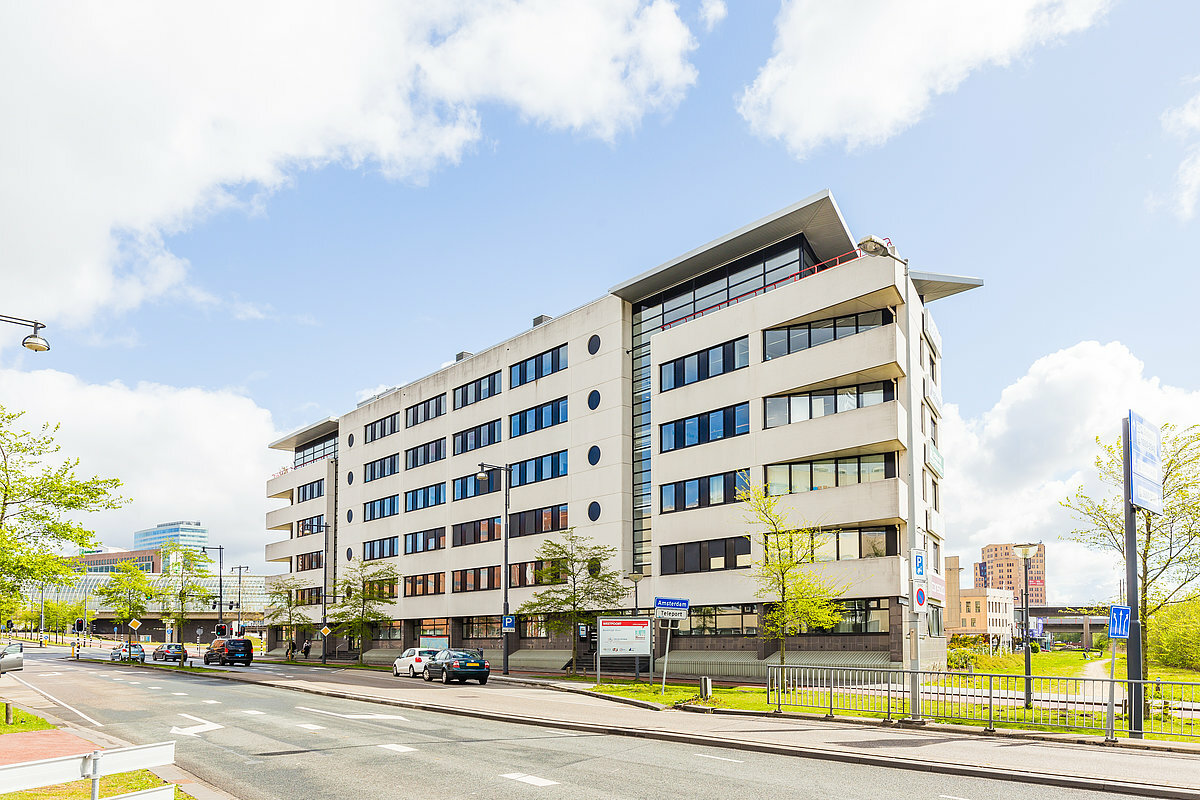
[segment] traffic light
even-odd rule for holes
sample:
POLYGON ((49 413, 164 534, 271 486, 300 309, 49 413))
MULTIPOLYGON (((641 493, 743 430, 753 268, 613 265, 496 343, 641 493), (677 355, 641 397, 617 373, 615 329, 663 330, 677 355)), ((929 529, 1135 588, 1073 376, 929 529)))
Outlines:
POLYGON ((238 629, 238 638, 244 638, 246 630, 245 625, 241 625, 238 629))
POLYGON ((228 636, 229 630, 229 625, 222 623, 216 625, 215 633, 219 637, 224 637, 228 636))
POLYGON ((83 618, 76 618, 74 622, 73 631, 76 633, 80 633, 84 632, 85 628, 85 622, 83 618))
POLYGON ((217 609, 218 605, 218 601, 214 600, 211 603, 211 609, 215 611, 217 609))

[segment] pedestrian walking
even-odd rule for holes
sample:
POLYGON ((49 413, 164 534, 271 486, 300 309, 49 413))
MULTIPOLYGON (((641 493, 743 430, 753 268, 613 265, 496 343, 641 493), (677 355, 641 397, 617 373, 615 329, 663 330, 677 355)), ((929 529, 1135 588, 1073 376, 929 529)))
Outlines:
POLYGON ((311 640, 306 639, 302 649, 303 655, 305 659, 308 659, 311 646, 311 640))

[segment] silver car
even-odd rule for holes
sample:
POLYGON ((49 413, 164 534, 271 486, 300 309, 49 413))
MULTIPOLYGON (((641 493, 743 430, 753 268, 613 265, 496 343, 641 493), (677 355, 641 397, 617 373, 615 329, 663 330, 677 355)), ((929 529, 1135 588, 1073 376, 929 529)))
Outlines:
POLYGON ((0 673, 23 669, 23 644, 18 642, 11 642, 0 650, 0 673))

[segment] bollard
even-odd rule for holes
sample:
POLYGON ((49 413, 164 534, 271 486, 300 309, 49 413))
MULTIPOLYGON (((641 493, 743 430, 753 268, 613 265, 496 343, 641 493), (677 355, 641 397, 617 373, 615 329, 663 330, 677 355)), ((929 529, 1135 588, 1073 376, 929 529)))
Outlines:
POLYGON ((14 725, 14 711, 12 702, 6 701, 5 704, 5 725, 14 725))
POLYGON ((712 678, 704 675, 700 680, 700 694, 703 699, 710 699, 712 696, 712 678))

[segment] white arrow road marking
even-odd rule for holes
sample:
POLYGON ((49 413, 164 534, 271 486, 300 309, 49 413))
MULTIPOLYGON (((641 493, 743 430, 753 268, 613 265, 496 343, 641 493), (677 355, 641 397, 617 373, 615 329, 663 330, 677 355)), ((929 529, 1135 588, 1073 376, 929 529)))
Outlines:
POLYGON ((746 763, 740 760, 698 753, 693 754, 698 757, 703 757, 712 759, 726 761, 736 763, 746 763))
POLYGON ((222 729, 222 725, 204 720, 198 717, 183 713, 178 715, 197 722, 201 724, 183 728, 172 727, 169 732, 174 735, 178 735, 195 736, 201 733, 222 729))
POLYGON ((405 717, 400 715, 371 713, 363 714, 344 714, 307 707, 299 706, 296 709, 347 719, 367 720, 384 719, 391 719, 405 721, 410 721, 405 717))
POLYGON ((415 748, 413 748, 397 744, 382 744, 377 747, 399 753, 415 752, 415 748))
POLYGON ((542 778, 532 775, 520 773, 511 773, 500 776, 507 778, 523 782, 537 786, 543 786, 557 785, 557 782, 542 778))

